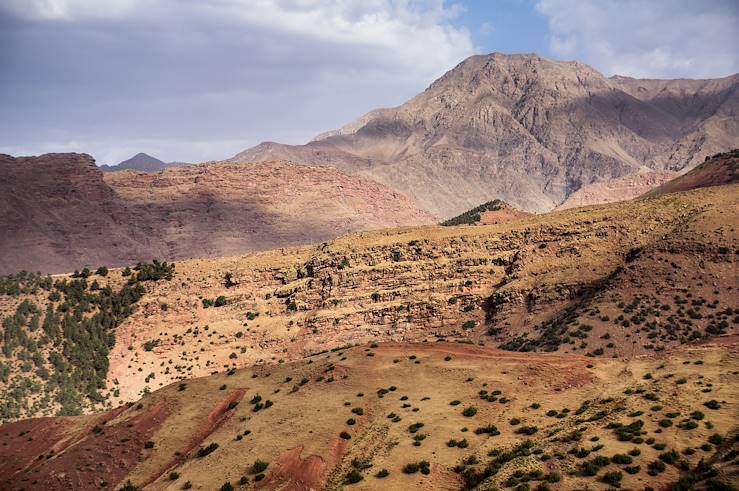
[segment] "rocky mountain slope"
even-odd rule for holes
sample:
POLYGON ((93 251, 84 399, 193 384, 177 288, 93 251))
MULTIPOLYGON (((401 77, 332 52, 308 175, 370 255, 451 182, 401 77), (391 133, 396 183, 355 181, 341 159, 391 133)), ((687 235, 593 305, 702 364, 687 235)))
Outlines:
POLYGON ((415 342, 445 340, 468 340, 524 351, 540 350, 603 357, 619 357, 655 353, 708 337, 737 332, 736 260, 739 241, 737 227, 726 227, 738 206, 736 185, 645 200, 563 211, 498 225, 427 227, 350 235, 319 246, 266 252, 246 257, 177 262, 178 281, 154 284, 143 302, 148 306, 133 313, 117 330, 117 342, 111 353, 110 385, 119 388, 121 402, 137 398, 147 386, 151 390, 184 377, 207 375, 211 370, 301 358, 311 353, 355 343, 378 341, 415 342), (221 307, 208 305, 223 296, 221 307), (236 284, 227 286, 227 272, 236 284))
POLYGON ((359 177, 348 176, 332 168, 299 166, 286 162, 269 162, 245 168, 235 164, 206 164, 167 169, 157 174, 129 173, 105 174, 105 182, 126 202, 136 228, 155 225, 156 234, 168 247, 167 258, 231 256, 250 251, 316 242, 354 231, 433 223, 433 216, 420 209, 411 199, 378 183, 359 177))
POLYGON ((573 193, 562 203, 556 209, 560 210, 565 209, 598 204, 630 200, 642 195, 659 186, 677 177, 680 173, 673 171, 648 171, 585 185, 573 193))
POLYGON ((607 78, 592 68, 577 62, 556 62, 533 55, 497 55, 471 56, 432 84, 428 89, 400 107, 374 111, 344 128, 324 134, 306 145, 291 146, 266 142, 233 157, 231 161, 245 163, 282 158, 301 163, 334 166, 345 171, 366 176, 414 196, 423 207, 446 219, 495 197, 527 211, 549 211, 586 184, 637 173, 644 169, 677 171, 697 164, 707 155, 731 149, 739 136, 739 75, 713 80, 638 80, 622 77, 607 78))
POLYGON ((320 241, 358 230, 433 223, 435 219, 406 196, 364 178, 348 176, 334 169, 298 166, 280 162, 264 163, 248 168, 231 164, 209 164, 168 168, 158 173, 114 172, 102 174, 90 156, 82 154, 49 154, 36 157, 0 156, 0 172, 4 177, 0 185, 0 273, 22 270, 60 272, 100 265, 117 266, 155 258, 181 258, 232 255, 269 248, 320 241))
POLYGON ((739 182, 739 150, 735 149, 733 151, 717 154, 710 157, 706 157, 705 161, 698 166, 687 173, 672 180, 646 193, 647 197, 661 196, 665 194, 686 191, 698 188, 726 185, 739 182))
MULTIPOLYGON (((119 404, 175 381, 252 364, 296 360, 315 352, 351 344, 378 341, 416 342, 446 340, 472 341, 518 351, 552 351, 596 357, 619 357, 658 353, 688 343, 735 333, 737 328, 736 261, 739 239, 736 227, 728 227, 739 204, 736 183, 661 197, 538 215, 496 225, 394 229, 349 235, 321 245, 269 251, 247 256, 177 262, 174 280, 143 283, 146 291, 115 327, 115 343, 109 345, 107 381, 97 404, 119 404)), ((30 337, 39 347, 46 329, 29 328, 44 324, 51 296, 48 287, 16 288, 13 294, 0 297, 3 316, 17 315, 17 330, 36 332, 30 337), (36 306, 21 305, 25 299, 36 306)), ((105 276, 94 274, 76 286, 95 296, 103 289, 113 296, 131 281, 126 270, 113 270, 105 276)), ((30 394, 7 391, 0 407, 18 407, 22 414, 43 414, 54 411, 54 404, 39 408, 30 394)), ((22 351, 10 353, 6 382, 12 385, 35 374, 21 369, 31 356, 22 351)), ((66 308, 50 319, 63 319, 79 298, 63 286, 51 307, 66 308)), ((14 346, 31 346, 21 334, 14 346)), ((81 305, 110 304, 91 299, 81 305)))

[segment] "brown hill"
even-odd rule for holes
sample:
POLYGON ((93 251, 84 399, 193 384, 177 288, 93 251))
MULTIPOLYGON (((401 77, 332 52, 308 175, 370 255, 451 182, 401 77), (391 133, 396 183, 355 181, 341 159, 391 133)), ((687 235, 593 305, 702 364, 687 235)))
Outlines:
POLYGON ((27 270, 50 272, 68 271, 88 266, 130 264, 155 257, 171 259, 242 254, 251 251, 296 244, 316 242, 359 230, 433 223, 434 217, 423 211, 408 197, 362 177, 351 177, 331 168, 298 166, 283 162, 264 163, 249 167, 224 164, 207 164, 169 168, 158 173, 115 172, 102 174, 90 156, 82 154, 48 154, 37 157, 0 156, 0 172, 5 177, 0 184, 0 272, 27 270))
POLYGON ((234 156, 233 162, 250 162, 283 158, 306 164, 331 165, 348 172, 362 174, 415 197, 423 207, 447 219, 495 196, 529 212, 551 210, 584 185, 636 173, 645 166, 653 170, 679 170, 699 163, 703 156, 732 148, 739 136, 738 75, 714 80, 638 80, 621 77, 607 78, 590 67, 577 62, 556 62, 533 55, 497 55, 471 56, 432 84, 426 91, 399 107, 374 111, 344 128, 322 135, 306 145, 294 146, 265 143, 234 156))
MULTIPOLYGON (((175 280, 143 283, 146 291, 132 312, 124 309, 112 344, 105 351, 102 374, 107 383, 101 393, 108 397, 85 407, 136 400, 143 393, 184 378, 207 375, 214 370, 282 360, 296 360, 316 351, 377 340, 412 342, 460 339, 523 351, 540 350, 582 355, 618 357, 658 353, 685 344, 736 332, 737 286, 734 270, 739 240, 737 227, 726 227, 738 205, 737 185, 709 188, 652 199, 562 211, 497 225, 395 229, 349 235, 321 245, 264 252, 250 256, 177 262, 175 280)), ((36 286, 37 294, 0 296, 0 309, 5 316, 15 313, 25 298, 39 307, 25 306, 18 319, 19 329, 44 321, 50 297, 45 289, 36 286)), ((21 414, 54 414, 56 396, 48 398, 46 406, 33 405, 29 394, 0 390, 0 407, 20 408, 21 414)), ((118 293, 130 278, 117 269, 104 277, 93 275, 84 284, 93 297, 81 305, 101 303, 95 293, 106 286, 118 293)), ((21 369, 30 355, 8 354, 12 368, 8 382, 34 375, 21 369)), ((64 299, 71 291, 65 286, 53 304, 62 320, 74 306, 64 299)), ((35 329, 32 338, 41 347, 40 337, 46 330, 35 329)), ((21 337, 14 345, 29 344, 21 337)), ((53 373, 55 367, 40 363, 53 373)))
POLYGON ((630 200, 640 196, 676 177, 680 173, 672 171, 649 171, 585 185, 573 193, 560 205, 556 209, 560 210, 584 206, 630 200))
POLYGON ((686 191, 698 188, 731 184, 739 182, 739 150, 735 150, 714 155, 710 157, 706 157, 705 161, 687 173, 669 181, 645 194, 646 197, 653 197, 671 193, 686 191))
POLYGON ((86 278, 20 276, 0 279, 0 309, 4 318, 0 370, 0 410, 5 421, 25 416, 106 409, 98 415, 20 421, 0 427, 0 480, 7 489, 120 489, 127 480, 146 489, 217 489, 227 482, 250 489, 426 489, 484 489, 546 483, 550 489, 567 490, 617 483, 632 489, 644 484, 670 490, 679 479, 736 481, 736 449, 737 295, 736 264, 739 230, 728 226, 739 206, 739 185, 734 183, 642 200, 561 211, 497 225, 395 229, 352 234, 318 246, 274 250, 246 256, 141 266, 138 271, 103 271, 86 278))
POLYGON ((0 478, 8 491, 37 488, 46 490, 229 489, 297 490, 382 489, 402 491, 413 489, 462 490, 508 488, 530 483, 540 489, 563 490, 605 488, 604 482, 638 490, 645 482, 657 489, 673 489, 680 478, 701 484, 711 478, 711 489, 724 489, 738 478, 735 406, 739 394, 734 379, 739 363, 735 347, 714 346, 675 351, 666 356, 630 360, 592 359, 576 355, 512 354, 490 348, 451 343, 392 343, 340 349, 292 363, 265 365, 172 384, 134 403, 92 416, 26 420, 0 427, 0 478))
POLYGON ((489 225, 506 223, 522 219, 531 215, 531 214, 517 209, 502 201, 497 199, 485 203, 441 223, 442 226, 451 226, 467 224, 474 224, 489 225))

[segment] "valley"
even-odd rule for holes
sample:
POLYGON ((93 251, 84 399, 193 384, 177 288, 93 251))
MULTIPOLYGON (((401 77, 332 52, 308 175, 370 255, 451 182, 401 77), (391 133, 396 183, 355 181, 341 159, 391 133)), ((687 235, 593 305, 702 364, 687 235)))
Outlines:
MULTIPOLYGON (((0 468, 0 476, 14 488, 216 489, 223 486, 263 489, 408 489, 488 489, 492 488, 583 489, 591 485, 647 486, 664 490, 679 483, 730 482, 736 478, 736 340, 739 306, 736 302, 737 183, 617 203, 570 209, 491 225, 425 226, 356 233, 314 246, 280 249, 243 256, 144 264, 135 268, 81 271, 71 276, 7 278, 0 305, 7 316, 28 301, 19 325, 47 355, 47 329, 31 328, 62 281, 78 281, 85 294, 78 305, 98 302, 95 291, 116 293, 132 287, 139 291, 131 305, 111 326, 114 342, 98 353, 110 364, 94 393, 74 383, 67 392, 81 402, 76 417, 55 417, 63 401, 36 369, 26 370, 28 342, 10 350, 10 362, 5 361, 5 387, 26 387, 23 393, 4 391, 5 421, 37 416, 0 427, 0 452, 13 452, 0 468)), ((89 318, 71 299, 69 290, 51 303, 56 311, 89 318)), ((41 359, 53 382, 61 374, 41 359)))

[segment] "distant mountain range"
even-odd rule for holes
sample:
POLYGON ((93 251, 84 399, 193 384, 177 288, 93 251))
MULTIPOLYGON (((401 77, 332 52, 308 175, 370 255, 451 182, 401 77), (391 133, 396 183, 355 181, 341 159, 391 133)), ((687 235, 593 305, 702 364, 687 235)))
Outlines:
POLYGON ((132 157, 115 165, 103 165, 99 166, 102 171, 107 172, 112 172, 126 170, 132 170, 144 172, 157 172, 166 168, 175 166, 188 165, 186 162, 164 162, 152 156, 145 153, 138 153, 132 157))
POLYGON ((507 203, 505 210, 480 212, 480 224, 510 221, 528 213, 634 198, 702 163, 706 156, 732 149, 739 140, 739 75, 713 80, 638 80, 622 77, 607 77, 579 62, 556 62, 533 55, 490 55, 470 57, 429 86, 426 91, 397 108, 375 110, 345 127, 322 134, 306 145, 263 143, 224 162, 189 165, 166 163, 142 152, 115 166, 96 167, 93 158, 84 154, 49 154, 36 157, 0 156, 0 273, 32 268, 55 273, 98 264, 119 265, 153 258, 172 259, 234 255, 262 249, 321 241, 354 231, 437 223, 490 201, 507 203))
POLYGON ((431 84, 427 90, 397 108, 375 110, 339 130, 327 132, 305 145, 285 145, 268 141, 234 156, 230 161, 244 163, 280 159, 310 165, 331 165, 348 173, 365 176, 416 198, 419 204, 440 217, 449 218, 490 199, 501 199, 522 210, 540 212, 553 209, 584 186, 647 171, 679 171, 697 165, 705 156, 732 149, 739 140, 739 75, 710 80, 641 80, 617 76, 608 78, 583 63, 552 61, 533 54, 511 55, 496 54, 472 56, 431 84))

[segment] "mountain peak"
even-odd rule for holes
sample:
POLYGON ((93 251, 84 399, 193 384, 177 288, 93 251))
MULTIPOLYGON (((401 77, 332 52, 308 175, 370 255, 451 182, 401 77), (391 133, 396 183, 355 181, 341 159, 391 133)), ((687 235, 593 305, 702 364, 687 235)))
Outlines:
POLYGON ((101 170, 107 172, 127 170, 132 170, 144 172, 157 172, 169 166, 170 165, 148 154, 140 152, 134 156, 115 165, 110 166, 106 165, 100 166, 101 170))
POLYGON ((281 158, 309 165, 328 165, 372 178, 416 198, 422 206, 441 218, 450 218, 491 199, 500 199, 523 211, 541 212, 553 209, 584 186, 640 173, 644 169, 655 171, 677 171, 697 166, 706 155, 728 150, 726 142, 736 141, 737 127, 723 121, 733 121, 738 97, 736 76, 710 80, 639 80, 622 77, 608 77, 582 62, 550 60, 534 53, 518 54, 493 53, 470 56, 433 82, 426 90, 398 107, 372 111, 339 129, 321 134, 305 146, 270 144, 242 152, 232 161, 251 162, 281 158))

